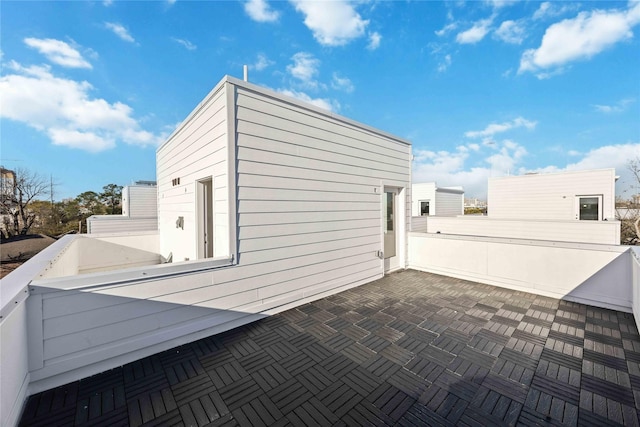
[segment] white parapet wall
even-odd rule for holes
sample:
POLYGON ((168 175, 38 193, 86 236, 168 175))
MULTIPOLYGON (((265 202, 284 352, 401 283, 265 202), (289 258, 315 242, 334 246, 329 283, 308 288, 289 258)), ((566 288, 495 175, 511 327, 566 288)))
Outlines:
POLYGON ((484 216, 471 216, 445 217, 429 216, 427 222, 427 232, 430 233, 493 237, 550 241, 572 242, 615 245, 620 244, 620 222, 616 220, 600 221, 552 220, 512 219, 496 219, 484 216))
POLYGON ((633 296, 632 271, 630 264, 629 246, 601 245, 499 238, 418 233, 409 233, 409 267, 415 269, 507 288, 628 312, 632 311, 633 296))

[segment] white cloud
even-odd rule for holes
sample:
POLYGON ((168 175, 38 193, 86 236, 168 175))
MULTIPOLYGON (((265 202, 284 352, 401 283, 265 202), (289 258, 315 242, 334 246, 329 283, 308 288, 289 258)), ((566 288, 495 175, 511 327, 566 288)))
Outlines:
POLYGON ((24 43, 28 46, 37 50, 46 57, 49 61, 65 67, 74 68, 86 68, 91 69, 92 65, 81 56, 80 52, 65 42, 54 39, 25 38, 24 43))
POLYGON ((498 133, 502 133, 512 129, 523 127, 530 130, 535 128, 538 122, 528 120, 522 117, 517 117, 516 119, 502 123, 490 123, 485 129, 478 131, 469 131, 464 134, 467 138, 491 137, 498 133))
POLYGON ((489 31, 491 25, 493 21, 493 17, 485 19, 476 22, 471 28, 465 31, 458 33, 456 37, 456 41, 461 44, 474 44, 482 40, 486 35, 489 31))
POLYGON ((558 2, 554 3, 548 1, 540 4, 539 8, 536 11, 533 16, 533 20, 539 20, 558 16, 576 10, 580 7, 579 3, 558 2))
POLYGON ((446 25, 440 30, 435 31, 435 34, 439 37, 441 37, 449 33, 457 28, 458 24, 457 22, 453 22, 446 25))
POLYGON ((92 152, 97 152, 113 147, 118 141, 141 146, 158 144, 162 137, 143 130, 134 118, 132 108, 120 102, 110 103, 103 99, 91 97, 92 85, 85 81, 81 82, 54 76, 48 66, 38 66, 24 67, 12 60, 8 67, 13 72, 0 77, 0 96, 3 100, 3 107, 0 113, 3 118, 21 122, 48 135, 54 144, 77 148, 92 152))
POLYGON ((279 18, 279 12, 272 10, 269 4, 264 0, 249 0, 244 3, 244 9, 247 14, 252 20, 259 22, 276 22, 279 18))
POLYGON ((186 48, 188 50, 196 50, 197 48, 198 47, 189 41, 189 40, 177 38, 172 37, 172 40, 179 44, 180 44, 186 48))
POLYGON ((382 37, 378 32, 374 32, 370 34, 369 35, 369 44, 367 45, 367 49, 372 50, 376 50, 380 45, 382 37))
POLYGON ((434 151, 414 149, 414 159, 412 173, 414 183, 435 181, 442 187, 462 185, 465 191, 465 196, 486 199, 487 181, 490 176, 521 175, 531 172, 540 173, 550 173, 607 168, 614 168, 620 177, 616 185, 618 195, 625 197, 635 193, 638 188, 630 186, 634 181, 627 167, 628 159, 640 158, 640 143, 613 144, 600 147, 581 153, 573 150, 565 153, 575 159, 563 166, 550 165, 538 168, 528 168, 523 165, 528 153, 525 147, 511 140, 504 140, 484 148, 471 144, 456 147, 453 151, 434 151))
POLYGON ((331 85, 334 89, 343 91, 349 93, 353 92, 355 88, 353 84, 350 79, 346 77, 342 77, 337 73, 333 72, 331 85))
POLYGON ((288 89, 278 89, 277 91, 283 94, 297 99, 308 103, 325 110, 336 112, 340 110, 340 105, 337 101, 324 98, 312 98, 306 93, 288 89))
POLYGON ((452 63, 452 59, 450 54, 446 54, 443 58, 438 65, 437 71, 439 72, 443 72, 447 70, 451 64, 452 63))
POLYGON ((135 39, 131 36, 127 29, 119 23, 105 22, 105 28, 109 29, 121 39, 128 42, 135 43, 135 39))
POLYGON ((634 178, 631 173, 627 168, 627 164, 630 159, 640 158, 640 143, 628 143, 620 144, 608 145, 592 149, 586 153, 571 152, 576 156, 583 156, 574 163, 570 163, 563 167, 551 166, 523 171, 522 173, 527 172, 550 173, 568 171, 573 171, 608 168, 615 168, 616 174, 621 177, 616 184, 616 193, 624 198, 636 193, 637 187, 631 187, 634 183, 634 178))
POLYGON ((453 151, 441 151, 415 150, 412 172, 413 182, 437 182, 439 186, 463 186, 466 197, 473 197, 486 198, 487 186, 487 181, 490 176, 500 176, 515 172, 527 153, 524 147, 512 141, 506 140, 501 143, 495 143, 491 150, 483 152, 478 144, 471 144, 464 146, 459 146, 453 151))
POLYGON ((320 65, 320 61, 311 54, 306 52, 298 52, 292 56, 293 64, 287 65, 287 71, 305 87, 310 88, 317 88, 319 85, 315 78, 319 72, 318 69, 320 65))
POLYGON ((260 53, 257 57, 256 62, 250 67, 253 69, 258 70, 256 71, 261 71, 270 66, 274 64, 274 62, 268 59, 268 57, 264 54, 260 53))
POLYGON ((113 4, 113 0, 103 0, 103 5, 106 7, 108 7, 112 5, 113 4))
POLYGON ((630 2, 630 7, 626 10, 597 10, 579 13, 577 17, 556 23, 547 28, 539 48, 526 50, 522 55, 518 73, 529 72, 539 73, 540 78, 548 77, 554 73, 544 71, 553 68, 560 69, 564 65, 572 61, 588 59, 619 42, 633 38, 632 28, 640 22, 640 2, 630 2))
POLYGON ((510 20, 508 20, 501 23, 500 27, 494 33, 497 38, 507 43, 516 44, 521 44, 524 39, 525 35, 525 29, 522 22, 510 20))
POLYGON ((628 99, 623 99, 619 101, 613 105, 593 105, 594 109, 599 112, 606 113, 619 113, 625 111, 628 106, 635 102, 635 99, 631 98, 626 98, 628 99))
POLYGON ((363 19, 360 15, 349 2, 341 0, 329 1, 318 1, 290 0, 297 11, 303 13, 305 17, 304 23, 312 32, 315 38, 320 44, 328 46, 340 46, 345 45, 351 41, 364 35, 369 21, 363 19))
POLYGON ((494 9, 498 9, 515 4, 517 0, 486 0, 486 2, 493 6, 494 9))

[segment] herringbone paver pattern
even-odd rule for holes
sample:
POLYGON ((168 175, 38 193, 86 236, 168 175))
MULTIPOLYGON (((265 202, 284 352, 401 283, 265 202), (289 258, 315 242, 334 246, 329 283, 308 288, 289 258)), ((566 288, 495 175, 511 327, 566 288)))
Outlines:
POLYGON ((161 426, 250 425, 350 425, 570 425, 639 425, 640 393, 640 338, 632 315, 415 271, 403 271, 374 282, 235 329, 131 363, 123 367, 29 397, 21 425, 161 426))

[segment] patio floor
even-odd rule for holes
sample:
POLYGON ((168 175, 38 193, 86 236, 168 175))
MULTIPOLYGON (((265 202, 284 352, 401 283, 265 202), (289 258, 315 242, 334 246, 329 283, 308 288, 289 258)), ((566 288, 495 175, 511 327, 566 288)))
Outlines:
POLYGON ((416 271, 408 270, 230 331, 160 353, 113 370, 30 397, 21 420, 21 425, 185 425, 478 425, 637 425, 640 405, 640 339, 632 315, 416 271))

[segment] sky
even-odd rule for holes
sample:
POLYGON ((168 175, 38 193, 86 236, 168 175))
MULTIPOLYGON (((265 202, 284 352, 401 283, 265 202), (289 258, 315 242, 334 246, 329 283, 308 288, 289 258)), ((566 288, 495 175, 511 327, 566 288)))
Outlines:
POLYGON ((640 155, 640 2, 616 1, 374 1, 158 1, 134 2, 111 0, 75 2, 0 2, 0 164, 9 169, 25 168, 54 179, 56 201, 88 191, 99 191, 107 184, 127 185, 137 180, 155 180, 155 150, 225 75, 243 78, 243 65, 249 65, 249 81, 412 141, 414 182, 437 181, 438 186, 464 186, 466 197, 485 198, 488 177, 615 167, 617 175, 616 193, 625 199, 638 192, 626 165, 640 155))

